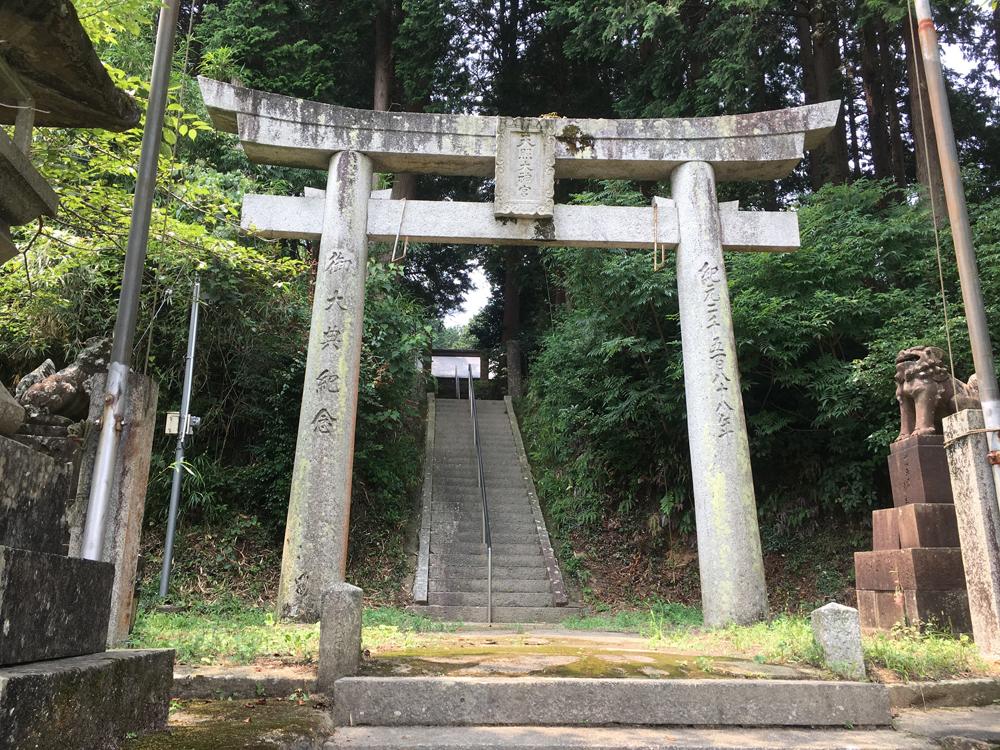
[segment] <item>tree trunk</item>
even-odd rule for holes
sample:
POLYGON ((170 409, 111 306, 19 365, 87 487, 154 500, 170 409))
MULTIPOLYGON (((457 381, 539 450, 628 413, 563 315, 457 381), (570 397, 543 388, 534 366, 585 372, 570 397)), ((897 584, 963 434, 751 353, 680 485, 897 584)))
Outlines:
POLYGON ((915 22, 910 35, 910 23, 904 19, 903 24, 909 79, 911 124, 912 136, 915 147, 916 169, 917 179, 923 187, 934 208, 936 224, 941 225, 946 211, 942 177, 936 144, 936 134, 933 122, 919 44, 915 22))
POLYGON ((501 338, 508 356, 507 366, 508 376, 508 395, 519 397, 520 393, 512 393, 510 389, 519 390, 521 381, 521 360, 518 339, 520 328, 520 295, 519 274, 522 258, 522 249, 518 247, 507 247, 504 251, 504 302, 501 338))
MULTIPOLYGON (((377 111, 387 111, 391 109, 396 83, 393 49, 397 17, 396 0, 382 0, 377 7, 375 19, 375 53, 373 109, 377 111)), ((392 194, 393 199, 411 198, 415 197, 416 177, 411 174, 396 174, 393 179, 392 194)), ((379 178, 376 174, 374 180, 376 185, 379 178)))
POLYGON ((874 175, 876 179, 884 179, 893 175, 893 171, 888 116, 888 104, 886 94, 886 71, 882 69, 882 56, 879 51, 877 34, 872 21, 867 21, 861 29, 860 42, 860 56, 862 80, 868 117, 868 129, 874 175))
POLYGON ((377 111, 389 111, 392 101, 392 93, 395 85, 394 67, 392 51, 392 46, 394 34, 393 0, 381 0, 377 5, 375 17, 375 52, 373 108, 377 111))
POLYGON ((907 182, 906 171, 906 150, 902 135, 902 115, 899 104, 899 73, 888 35, 888 28, 882 19, 876 23, 884 91, 888 107, 888 123, 890 158, 893 179, 899 187, 905 187, 907 182))
POLYGON ((1000 70, 1000 4, 997 4, 993 12, 991 22, 993 38, 994 38, 994 57, 998 70, 1000 70))
MULTIPOLYGON (((803 87, 807 104, 843 98, 843 81, 840 73, 841 59, 837 17, 831 0, 810 0, 799 3, 796 15, 803 75, 803 87)), ((845 128, 845 120, 843 110, 838 119, 836 126, 821 146, 812 151, 809 166, 810 178, 813 188, 817 189, 827 182, 838 183, 845 182, 849 176, 848 149, 845 128)))

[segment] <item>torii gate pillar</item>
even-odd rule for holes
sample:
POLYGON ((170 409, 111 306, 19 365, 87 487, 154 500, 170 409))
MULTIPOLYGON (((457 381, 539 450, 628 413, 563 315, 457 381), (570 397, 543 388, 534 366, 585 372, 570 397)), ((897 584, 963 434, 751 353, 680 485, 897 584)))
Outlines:
POLYGON ((710 626, 757 621, 767 616, 767 598, 751 465, 722 242, 719 210, 713 166, 704 162, 689 162, 678 167, 671 175, 672 193, 676 205, 680 239, 676 252, 676 262, 688 429, 694 494, 699 568, 704 622, 710 626))
POLYGON ((322 595, 334 584, 344 581, 347 561, 356 416, 362 343, 368 239, 367 234, 368 207, 373 175, 372 159, 356 151, 336 152, 330 160, 307 358, 278 595, 278 614, 284 618, 315 620, 321 611, 322 595))

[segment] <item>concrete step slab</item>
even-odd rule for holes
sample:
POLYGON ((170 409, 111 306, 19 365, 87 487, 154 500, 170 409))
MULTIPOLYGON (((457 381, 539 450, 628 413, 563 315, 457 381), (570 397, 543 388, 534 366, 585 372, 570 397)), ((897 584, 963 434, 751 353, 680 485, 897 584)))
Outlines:
MULTIPOLYGON (((456 542, 435 542, 432 538, 431 543, 431 555, 479 555, 483 550, 482 542, 478 543, 456 542)), ((537 544, 512 544, 493 542, 493 559, 497 561, 501 556, 514 555, 532 555, 541 554, 542 550, 537 544)))
MULTIPOLYGON (((486 574, 485 564, 473 566, 459 566, 435 565, 432 560, 429 571, 429 581, 463 578, 485 580, 486 574)), ((516 567, 494 564, 493 571, 494 578, 508 578, 524 580, 541 580, 548 581, 548 572, 543 566, 528 568, 516 567)))
POLYGON ((887 687, 881 684, 802 680, 735 680, 723 679, 651 680, 567 678, 459 678, 415 677, 411 678, 351 677, 336 681, 334 719, 339 726, 467 726, 490 725, 573 726, 633 725, 638 726, 712 726, 803 727, 889 726, 892 720, 887 687))
MULTIPOLYGON (((494 607, 492 613, 494 623, 560 623, 583 612, 582 608, 574 607, 546 607, 542 608, 520 607, 494 607)), ((486 607, 453 607, 437 605, 413 605, 408 607, 408 611, 442 622, 486 623, 486 607)))
MULTIPOLYGON (((550 594, 550 585, 548 579, 497 578, 495 575, 492 583, 494 592, 541 593, 550 594)), ((429 580, 429 592, 486 592, 487 582, 482 578, 467 578, 457 577, 453 578, 440 577, 429 580)))
POLYGON ((927 741, 891 730, 805 729, 744 729, 673 728, 669 730, 634 727, 538 727, 516 726, 492 727, 437 727, 408 726, 404 727, 340 727, 323 750, 481 750, 505 748, 509 750, 564 750, 568 748, 586 748, 590 750, 783 750, 790 748, 801 750, 929 750, 940 747, 927 741))
MULTIPOLYGON (((487 558, 486 554, 470 554, 432 553, 430 557, 431 563, 439 566, 454 567, 485 565, 487 558)), ((540 567, 545 568, 544 559, 541 554, 519 555, 515 554, 511 555, 494 552, 492 561, 494 566, 513 567, 540 567)))
MULTIPOLYGON (((494 590, 492 596, 492 607, 546 607, 553 606, 553 599, 550 593, 503 592, 494 590)), ((468 606, 487 606, 487 592, 471 592, 449 591, 447 592, 429 592, 428 604, 432 605, 453 606, 463 607, 468 606)))

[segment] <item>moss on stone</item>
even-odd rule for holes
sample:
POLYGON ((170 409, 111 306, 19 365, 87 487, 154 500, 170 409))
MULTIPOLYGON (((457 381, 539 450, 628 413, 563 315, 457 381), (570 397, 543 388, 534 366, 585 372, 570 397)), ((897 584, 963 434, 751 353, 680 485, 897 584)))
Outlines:
POLYGON ((304 700, 260 700, 250 701, 241 700, 225 701, 193 701, 176 704, 171 713, 167 731, 129 740, 125 744, 126 750, 262 750, 273 750, 277 748, 292 748, 321 747, 323 742, 333 734, 331 721, 322 704, 304 700))

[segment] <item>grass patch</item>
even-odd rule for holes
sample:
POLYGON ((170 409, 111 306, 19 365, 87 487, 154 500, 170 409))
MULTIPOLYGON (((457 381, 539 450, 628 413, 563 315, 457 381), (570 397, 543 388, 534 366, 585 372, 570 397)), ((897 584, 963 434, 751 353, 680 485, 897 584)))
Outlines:
MULTIPOLYGON (((596 630, 639 633, 649 638, 652 646, 717 656, 738 656, 762 663, 823 667, 822 653, 815 641, 808 616, 783 614, 769 621, 751 625, 709 629, 702 627, 701 613, 697 608, 655 601, 645 610, 625 610, 574 618, 563 622, 565 628, 576 630, 596 630)), ((863 640, 865 659, 871 677, 881 681, 935 680, 990 674, 994 671, 981 657, 971 638, 927 629, 923 632, 914 627, 898 627, 889 633, 866 636, 863 640)))
MULTIPOLYGON (((176 652, 176 663, 186 665, 245 665, 264 660, 273 660, 290 664, 309 664, 317 662, 319 646, 319 625, 276 622, 271 610, 232 601, 192 606, 179 612, 162 612, 146 608, 139 612, 129 645, 134 648, 173 648, 176 652)), ((363 610, 362 646, 373 652, 384 650, 413 647, 420 643, 420 633, 445 631, 453 627, 393 608, 377 608, 363 610)))
POLYGON ((675 628, 689 628, 701 625, 702 617, 698 608, 676 603, 653 601, 648 604, 646 609, 631 609, 570 618, 563 622, 563 626, 570 630, 623 632, 633 632, 652 637, 675 628))
POLYGON ((933 680, 986 674, 991 672, 989 665, 983 660, 971 639, 965 635, 956 637, 931 631, 922 632, 912 627, 896 627, 889 633, 870 636, 864 639, 865 662, 878 669, 882 669, 902 680, 933 680))

